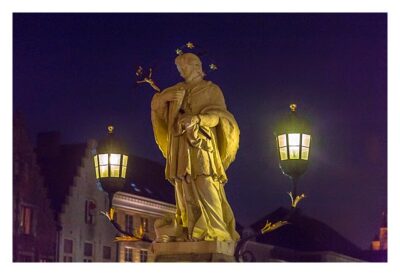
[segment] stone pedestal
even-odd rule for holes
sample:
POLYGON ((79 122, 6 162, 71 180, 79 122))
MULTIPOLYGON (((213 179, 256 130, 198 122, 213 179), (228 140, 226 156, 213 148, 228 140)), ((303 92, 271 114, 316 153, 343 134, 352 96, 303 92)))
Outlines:
POLYGON ((232 241, 201 241, 197 242, 179 242, 157 243, 152 243, 152 249, 155 255, 155 261, 158 262, 235 262, 234 254, 236 242, 232 241))

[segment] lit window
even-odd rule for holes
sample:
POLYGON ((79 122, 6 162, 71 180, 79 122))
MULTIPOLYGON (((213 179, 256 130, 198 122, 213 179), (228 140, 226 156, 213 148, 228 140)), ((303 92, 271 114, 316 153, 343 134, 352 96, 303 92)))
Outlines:
POLYGON ((31 207, 22 206, 21 211, 21 221, 20 225, 22 229, 23 234, 29 235, 32 234, 32 225, 33 211, 31 207))
POLYGON ((125 262, 132 262, 133 260, 133 249, 131 248, 126 247, 125 250, 125 254, 124 256, 125 262))
POLYGON ((148 251, 146 250, 140 250, 140 262, 147 262, 148 256, 148 251))
POLYGON ((86 200, 85 203, 85 223, 88 224, 94 224, 95 220, 96 205, 94 201, 90 200, 86 200))

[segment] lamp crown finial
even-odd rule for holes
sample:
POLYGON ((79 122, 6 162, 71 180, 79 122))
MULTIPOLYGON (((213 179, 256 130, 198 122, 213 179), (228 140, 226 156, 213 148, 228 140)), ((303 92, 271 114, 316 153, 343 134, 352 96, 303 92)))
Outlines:
POLYGON ((297 105, 293 103, 291 104, 290 105, 290 109, 292 112, 296 112, 297 105))
POLYGON ((108 129, 108 134, 113 134, 114 128, 114 126, 110 125, 106 128, 108 129))

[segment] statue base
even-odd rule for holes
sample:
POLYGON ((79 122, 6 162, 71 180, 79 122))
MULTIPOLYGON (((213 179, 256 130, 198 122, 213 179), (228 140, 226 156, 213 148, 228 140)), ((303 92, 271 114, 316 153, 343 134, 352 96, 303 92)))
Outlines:
POLYGON ((234 255, 236 243, 235 241, 201 241, 197 242, 176 242, 158 243, 154 242, 152 245, 152 249, 155 255, 155 262, 236 262, 234 255))

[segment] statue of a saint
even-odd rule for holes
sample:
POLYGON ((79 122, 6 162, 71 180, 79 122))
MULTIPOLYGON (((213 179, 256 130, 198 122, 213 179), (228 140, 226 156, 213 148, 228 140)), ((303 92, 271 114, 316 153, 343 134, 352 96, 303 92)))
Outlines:
POLYGON ((178 56, 175 61, 178 70, 184 81, 155 94, 151 103, 151 117, 156 142, 166 160, 166 167, 165 171, 166 179, 174 185, 177 211, 175 216, 172 220, 173 230, 168 231, 168 241, 196 241, 200 240, 213 241, 220 241, 239 240, 239 235, 235 229, 235 221, 233 213, 225 194, 224 187, 227 182, 226 170, 235 158, 239 145, 239 128, 232 114, 227 110, 221 89, 214 83, 205 80, 201 61, 198 56, 191 53, 186 53, 178 56))

